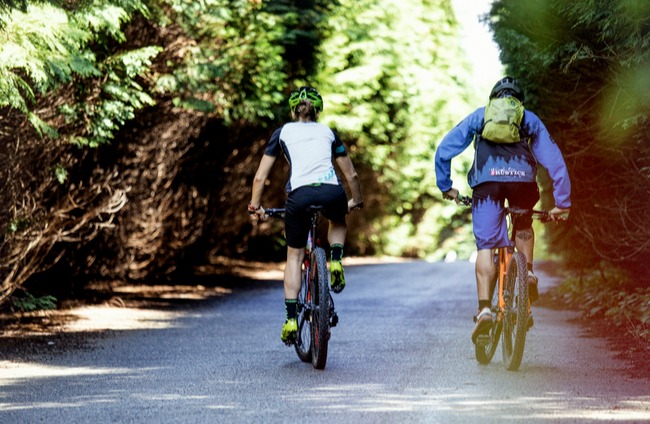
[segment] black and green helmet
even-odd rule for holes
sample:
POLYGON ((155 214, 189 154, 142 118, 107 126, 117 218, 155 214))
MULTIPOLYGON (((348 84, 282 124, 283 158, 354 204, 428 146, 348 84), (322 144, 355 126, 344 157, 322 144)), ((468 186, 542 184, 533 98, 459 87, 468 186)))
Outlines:
POLYGON ((299 104, 301 100, 310 100, 312 103, 316 111, 319 112, 323 110, 323 101, 322 97, 315 88, 310 87, 306 86, 302 86, 291 93, 289 99, 289 105, 292 112, 296 109, 294 108, 299 104))

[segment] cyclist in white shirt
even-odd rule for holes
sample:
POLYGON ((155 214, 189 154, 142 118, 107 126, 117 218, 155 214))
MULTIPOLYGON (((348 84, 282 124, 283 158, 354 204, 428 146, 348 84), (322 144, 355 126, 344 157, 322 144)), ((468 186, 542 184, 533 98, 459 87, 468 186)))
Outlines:
POLYGON ((294 122, 285 124, 272 134, 253 181, 251 200, 247 210, 255 220, 265 215, 260 203, 265 183, 278 156, 283 153, 290 165, 290 176, 286 188, 288 194, 285 217, 285 230, 287 242, 287 259, 284 275, 284 284, 286 320, 282 328, 281 340, 291 346, 295 341, 297 332, 296 309, 301 280, 301 268, 309 225, 308 205, 323 205, 322 215, 329 220, 328 240, 331 248, 331 289, 338 294, 345 286, 344 272, 341 262, 347 229, 345 217, 350 210, 362 207, 363 203, 359 178, 343 144, 335 132, 325 125, 317 122, 318 117, 323 108, 323 100, 317 90, 311 87, 301 87, 290 94, 289 104, 294 122), (333 159, 341 170, 351 191, 352 199, 348 200, 346 193, 338 178, 333 165, 333 159))

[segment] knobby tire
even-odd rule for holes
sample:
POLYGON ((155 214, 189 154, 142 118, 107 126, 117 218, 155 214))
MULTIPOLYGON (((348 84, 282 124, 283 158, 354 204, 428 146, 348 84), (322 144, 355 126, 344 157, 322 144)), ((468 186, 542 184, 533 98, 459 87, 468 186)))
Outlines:
POLYGON ((301 286, 298 298, 297 314, 298 332, 295 348, 298 357, 304 362, 312 362, 312 352, 311 347, 312 343, 310 317, 311 299, 311 293, 309 289, 310 263, 306 258, 302 265, 301 286))
POLYGON ((311 314, 312 350, 312 364, 315 369, 324 369, 326 365, 328 349, 329 333, 329 274, 327 268, 327 262, 324 248, 316 247, 312 253, 311 262, 311 291, 313 304, 311 314))
POLYGON ((506 279, 506 284, 504 290, 504 298, 506 302, 505 311, 503 322, 503 335, 502 348, 504 365, 509 370, 514 371, 519 368, 523 355, 528 325, 528 318, 529 314, 528 303, 528 287, 526 283, 527 267, 526 258, 524 254, 520 252, 515 252, 510 260, 508 264, 506 279))

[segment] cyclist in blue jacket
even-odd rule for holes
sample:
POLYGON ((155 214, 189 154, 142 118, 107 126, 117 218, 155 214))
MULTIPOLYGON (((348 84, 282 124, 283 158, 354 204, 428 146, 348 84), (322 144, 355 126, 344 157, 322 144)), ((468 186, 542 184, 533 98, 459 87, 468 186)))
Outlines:
MULTIPOLYGON (((437 149, 435 157, 437 184, 445 199, 458 201, 459 191, 452 186, 451 173, 451 159, 463 152, 476 139, 474 160, 467 180, 472 190, 472 209, 473 227, 478 253, 475 267, 479 308, 475 327, 472 333, 472 340, 475 344, 478 335, 487 333, 492 323, 492 315, 490 311, 490 283, 495 280, 497 271, 493 258, 494 249, 510 245, 503 210, 506 199, 510 207, 532 209, 539 199, 539 191, 536 180, 537 167, 538 163, 547 170, 553 182, 553 192, 555 206, 549 213, 552 219, 559 219, 560 215, 568 213, 570 206, 570 180, 562 154, 539 117, 529 110, 525 110, 519 131, 524 136, 520 142, 505 144, 491 142, 481 137, 481 132, 484 122, 485 107, 481 107, 466 117, 444 137, 437 149)), ((529 285, 531 302, 538 298, 537 278, 533 272, 534 233, 532 227, 532 214, 516 219, 516 248, 526 255, 529 270, 526 280, 529 285)), ((518 82, 509 76, 497 81, 490 94, 490 98, 514 97, 524 103, 524 93, 518 82)))
POLYGON ((287 123, 272 134, 253 181, 251 200, 248 206, 248 211, 254 219, 264 217, 264 210, 260 204, 267 178, 278 156, 284 154, 290 165, 290 177, 285 189, 288 193, 285 216, 285 229, 287 244, 287 259, 284 276, 286 319, 281 331, 281 340, 289 345, 295 343, 297 330, 296 309, 301 282, 301 269, 310 221, 307 209, 311 204, 324 206, 322 213, 329 221, 328 239, 331 249, 330 267, 332 291, 339 293, 345 286, 344 270, 341 263, 347 228, 345 218, 348 211, 363 207, 363 202, 359 178, 343 144, 337 134, 327 126, 316 121, 323 108, 323 99, 315 88, 304 86, 292 92, 288 101, 294 122, 287 123), (337 163, 347 182, 352 196, 349 200, 333 166, 333 160, 337 163))

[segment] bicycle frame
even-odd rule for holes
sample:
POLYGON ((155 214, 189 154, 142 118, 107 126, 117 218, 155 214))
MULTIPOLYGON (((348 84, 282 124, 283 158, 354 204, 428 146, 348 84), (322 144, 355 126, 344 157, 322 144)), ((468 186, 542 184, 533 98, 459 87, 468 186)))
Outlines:
MULTIPOLYGON (((475 343, 475 354, 479 363, 486 364, 490 362, 501 338, 504 363, 507 369, 516 371, 521 363, 530 316, 530 302, 526 280, 527 270, 527 260, 524 254, 516 250, 516 231, 514 223, 519 216, 532 212, 533 216, 540 218, 544 221, 548 221, 548 212, 535 210, 527 211, 508 207, 504 210, 509 232, 509 245, 495 250, 497 271, 496 279, 490 288, 491 298, 491 308, 496 317, 488 334, 479 336, 475 343)), ((471 205, 471 197, 460 196, 458 201, 467 206, 471 205)))
MULTIPOLYGON (((334 309, 333 300, 329 291, 329 275, 325 253, 318 243, 317 229, 322 207, 318 206, 311 206, 307 209, 310 216, 310 224, 303 262, 303 274, 301 278, 301 286, 298 298, 298 330, 297 339, 294 347, 299 358, 305 362, 311 362, 315 369, 324 369, 326 364, 330 328, 336 325, 339 319, 334 309)), ((268 216, 280 217, 284 218, 285 208, 265 210, 268 216)))
POLYGON ((506 303, 503 295, 507 272, 507 268, 514 252, 514 246, 508 246, 497 249, 497 276, 496 287, 498 299, 497 321, 501 321, 503 319, 506 303))
POLYGON ((307 243, 305 249, 305 265, 308 266, 310 265, 309 260, 314 250, 314 246, 318 245, 317 233, 317 229, 319 216, 319 211, 311 209, 312 213, 310 217, 310 228, 308 232, 308 236, 307 243))
MULTIPOLYGON (((505 247, 497 248, 497 289, 498 300, 497 321, 502 320, 506 304, 503 294, 506 280, 508 266, 516 249, 516 231, 514 225, 514 221, 517 217, 526 212, 522 210, 509 208, 504 209, 506 221, 510 216, 510 222, 508 225, 510 233, 509 237, 510 245, 505 247)), ((533 214, 545 214, 545 212, 532 210, 533 214)), ((528 298, 528 310, 530 314, 530 301, 528 298)))

